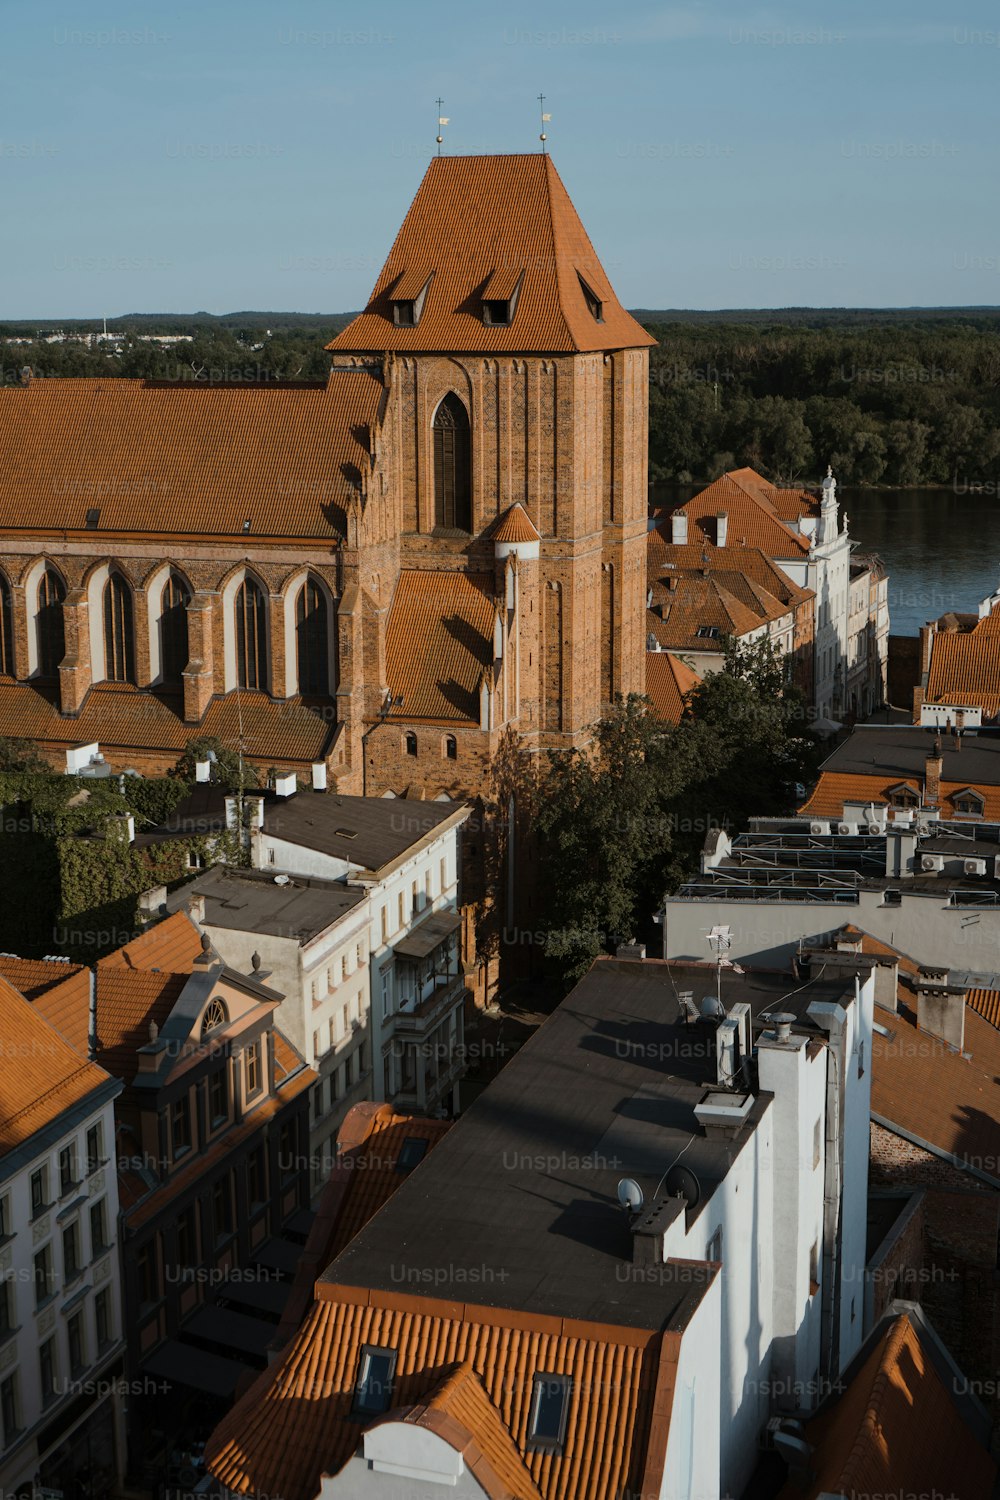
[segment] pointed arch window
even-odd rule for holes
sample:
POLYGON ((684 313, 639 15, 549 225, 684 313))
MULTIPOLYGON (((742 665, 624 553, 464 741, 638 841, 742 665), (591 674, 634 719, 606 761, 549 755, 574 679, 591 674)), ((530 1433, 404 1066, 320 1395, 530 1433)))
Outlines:
POLYGON ((296 603, 296 638, 298 690, 302 694, 326 694, 329 689, 328 608, 324 592, 313 578, 307 578, 300 589, 296 603))
POLYGON ((471 445, 469 419, 465 407, 455 394, 449 393, 438 406, 433 425, 435 511, 435 526, 451 529, 471 530, 471 445))
POLYGON ((172 569, 163 587, 159 625, 160 639, 161 679, 164 684, 180 685, 189 659, 187 608, 191 600, 191 593, 184 579, 172 569))
POLYGON ((14 676, 13 631, 13 617, 11 591, 8 581, 0 573, 0 674, 14 676))
POLYGON ((241 688, 268 690, 266 630, 267 612, 263 590, 249 577, 244 579, 235 597, 237 680, 241 688))
POLYGON ((51 566, 46 566, 39 581, 37 608, 35 622, 37 647, 38 675, 45 678, 56 678, 65 653, 63 606, 65 598, 65 587, 60 577, 51 566))
POLYGON ((105 680, 135 683, 135 654, 133 610, 131 590, 123 577, 117 573, 111 573, 105 585, 104 601, 105 680))

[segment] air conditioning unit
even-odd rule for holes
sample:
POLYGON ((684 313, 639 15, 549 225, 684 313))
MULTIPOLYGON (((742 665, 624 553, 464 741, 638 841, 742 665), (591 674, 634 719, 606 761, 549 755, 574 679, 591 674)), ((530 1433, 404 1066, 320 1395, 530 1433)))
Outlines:
POLYGON ((868 835, 875 836, 882 835, 885 831, 884 826, 877 822, 870 822, 866 824, 866 831, 868 835))
POLYGON ((926 854, 921 857, 921 870, 925 872, 940 872, 943 868, 943 859, 942 855, 926 854))
POLYGON ((824 821, 812 821, 810 824, 810 834, 815 835, 825 835, 829 833, 829 824, 824 821))
POLYGON ((986 871, 986 859, 965 859, 963 867, 965 875, 985 875, 986 871))
POLYGON ((852 822, 843 821, 837 824, 837 830, 840 835, 857 835, 859 830, 859 824, 852 822))

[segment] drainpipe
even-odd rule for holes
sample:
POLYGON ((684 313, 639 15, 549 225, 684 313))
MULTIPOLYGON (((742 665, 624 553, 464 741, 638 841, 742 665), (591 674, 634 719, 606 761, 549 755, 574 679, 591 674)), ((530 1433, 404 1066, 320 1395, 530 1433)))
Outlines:
POLYGON ((97 1012, 96 971, 91 967, 88 971, 89 985, 88 1053, 88 1058, 92 1061, 96 1059, 97 1047, 97 1012))

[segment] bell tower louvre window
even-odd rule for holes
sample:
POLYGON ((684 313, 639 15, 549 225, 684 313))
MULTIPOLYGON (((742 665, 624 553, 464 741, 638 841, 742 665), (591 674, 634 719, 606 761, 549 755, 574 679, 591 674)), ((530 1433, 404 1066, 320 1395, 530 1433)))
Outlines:
POLYGON ((182 676, 188 664, 189 655, 187 613, 191 595, 183 579, 176 572, 171 572, 164 586, 161 603, 160 627, 161 647, 161 675, 163 683, 178 686, 182 683, 182 676))
POLYGON ((132 597, 128 584, 118 573, 111 573, 105 585, 104 597, 105 680, 135 683, 135 653, 132 597))
POLYGON ((484 324, 488 326, 508 326, 512 323, 524 274, 523 268, 514 270, 506 269, 496 270, 491 274, 482 291, 482 315, 484 324))
POLYGON ((329 690, 328 634, 327 605, 323 592, 314 579, 308 578, 300 589, 296 603, 297 676, 299 694, 326 694, 329 690))
POLYGON ((262 591, 251 578, 245 578, 235 597, 237 680, 241 688, 267 690, 266 605, 262 591))
POLYGON ((433 427, 435 512, 435 526, 447 529, 471 530, 471 449, 469 419, 464 406, 456 395, 449 393, 441 402, 435 415, 433 427))
POLYGON ((65 597, 65 588, 58 574, 50 567, 46 567, 39 582, 36 622, 38 655, 38 675, 44 678, 57 678, 65 652, 64 625, 62 607, 65 597))

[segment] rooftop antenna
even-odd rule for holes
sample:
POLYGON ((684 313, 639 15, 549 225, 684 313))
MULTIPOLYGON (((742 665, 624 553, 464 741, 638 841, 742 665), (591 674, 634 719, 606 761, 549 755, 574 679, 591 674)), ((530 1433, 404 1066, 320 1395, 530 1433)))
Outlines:
POLYGON ((542 129, 539 138, 542 145, 542 154, 546 154, 546 149, 547 135, 545 129, 545 125, 551 121, 551 114, 544 112, 544 107, 545 95, 540 93, 538 97, 538 101, 540 106, 540 118, 542 129))
POLYGON ((438 157, 442 155, 443 136, 441 132, 442 128, 450 123, 449 117, 444 116, 441 112, 443 107, 444 100, 439 97, 436 101, 438 112, 438 132, 436 136, 437 150, 438 157))
POLYGON ((728 956, 733 941, 731 927, 727 925, 716 925, 709 931, 707 940, 715 955, 716 965, 716 998, 719 1012, 725 1014, 721 1000, 721 975, 723 967, 732 967, 732 963, 728 956))

